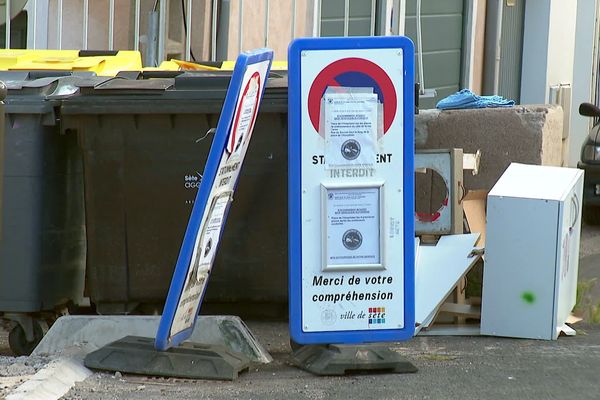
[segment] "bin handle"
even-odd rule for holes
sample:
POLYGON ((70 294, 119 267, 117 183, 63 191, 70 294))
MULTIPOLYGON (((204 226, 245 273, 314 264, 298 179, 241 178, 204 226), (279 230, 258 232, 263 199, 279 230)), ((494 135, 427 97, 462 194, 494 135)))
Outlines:
POLYGON ((216 128, 211 128, 209 129, 208 129, 203 137, 197 139, 196 142, 197 143, 205 139, 210 135, 215 133, 216 132, 216 128))
POLYGON ((116 56, 118 55, 118 51, 114 50, 80 50, 78 54, 79 57, 94 57, 105 56, 103 57, 110 56, 116 56))
POLYGON ((143 71, 142 70, 141 75, 143 79, 160 78, 175 78, 184 73, 183 71, 143 71))

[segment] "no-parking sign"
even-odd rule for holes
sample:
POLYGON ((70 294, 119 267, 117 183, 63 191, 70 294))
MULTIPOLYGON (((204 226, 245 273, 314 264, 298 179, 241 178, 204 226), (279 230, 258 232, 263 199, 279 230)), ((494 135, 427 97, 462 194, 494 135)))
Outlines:
POLYGON ((182 342, 191 335, 206 288, 220 239, 252 133, 259 107, 264 91, 272 60, 273 52, 267 48, 255 51, 243 53, 237 59, 204 171, 203 176, 181 248, 155 341, 155 347, 159 350, 165 350, 182 342))
POLYGON ((299 343, 351 343, 401 340, 412 337, 414 330, 414 173, 413 168, 414 150, 413 135, 414 119, 413 46, 409 39, 402 37, 379 37, 375 38, 330 38, 300 39, 293 42, 289 51, 289 164, 290 328, 292 339, 299 343))

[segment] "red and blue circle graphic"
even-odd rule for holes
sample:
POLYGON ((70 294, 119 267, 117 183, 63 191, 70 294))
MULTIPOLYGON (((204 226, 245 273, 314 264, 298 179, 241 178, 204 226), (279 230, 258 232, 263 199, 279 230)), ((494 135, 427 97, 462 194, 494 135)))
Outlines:
POLYGON ((322 135, 319 129, 321 100, 328 87, 372 87, 374 93, 378 95, 378 100, 384 105, 383 112, 384 134, 388 131, 394 120, 396 114, 398 101, 394 85, 388 74, 379 66, 373 62, 362 58, 351 57, 342 59, 335 61, 328 65, 317 75, 310 88, 308 98, 308 110, 310 119, 314 129, 322 135))

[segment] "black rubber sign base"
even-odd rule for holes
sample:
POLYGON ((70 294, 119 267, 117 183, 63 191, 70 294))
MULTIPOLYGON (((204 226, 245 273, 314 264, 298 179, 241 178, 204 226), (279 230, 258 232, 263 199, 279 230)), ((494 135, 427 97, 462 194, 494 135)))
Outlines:
POLYGON ((221 346, 186 343, 169 349, 165 351, 157 351, 154 347, 154 339, 134 336, 128 336, 111 343, 87 355, 84 361, 85 366, 92 369, 103 370, 142 375, 199 379, 232 380, 236 379, 239 373, 248 370, 250 361, 246 356, 240 353, 235 353, 221 346))
POLYGON ((416 367, 397 353, 380 345, 314 345, 304 346, 293 352, 292 363, 302 369, 317 375, 342 375, 354 373, 376 372, 387 373, 414 373, 418 371, 416 367))

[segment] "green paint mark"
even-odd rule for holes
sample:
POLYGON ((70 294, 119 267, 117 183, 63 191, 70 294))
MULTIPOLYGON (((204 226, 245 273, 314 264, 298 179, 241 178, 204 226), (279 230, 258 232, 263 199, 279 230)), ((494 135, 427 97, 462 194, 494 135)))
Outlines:
POLYGON ((530 291, 527 291, 522 293, 521 297, 523 301, 529 304, 531 304, 535 303, 536 299, 536 297, 534 293, 530 291))

